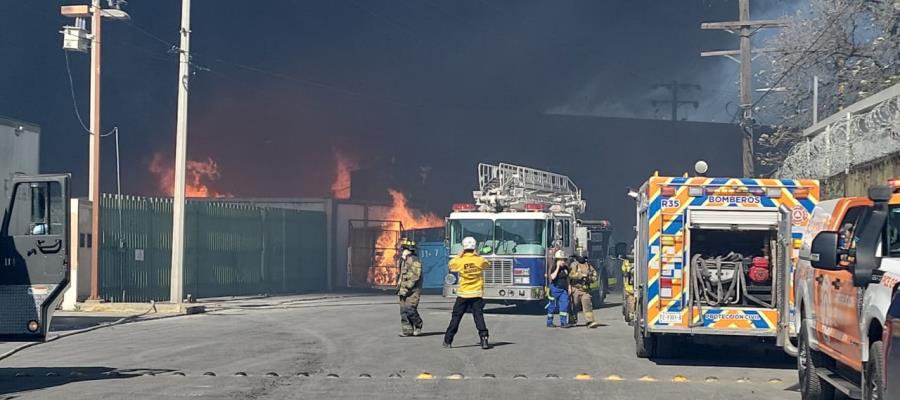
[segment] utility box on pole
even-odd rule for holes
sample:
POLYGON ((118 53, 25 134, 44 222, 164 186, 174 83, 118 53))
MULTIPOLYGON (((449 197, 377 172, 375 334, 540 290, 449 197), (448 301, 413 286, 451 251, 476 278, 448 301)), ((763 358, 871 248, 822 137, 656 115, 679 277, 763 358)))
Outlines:
POLYGON ((2 204, 0 210, 5 210, 9 201, 12 177, 17 174, 34 175, 38 174, 39 166, 39 149, 40 127, 37 125, 0 116, 0 194, 2 194, 2 204))

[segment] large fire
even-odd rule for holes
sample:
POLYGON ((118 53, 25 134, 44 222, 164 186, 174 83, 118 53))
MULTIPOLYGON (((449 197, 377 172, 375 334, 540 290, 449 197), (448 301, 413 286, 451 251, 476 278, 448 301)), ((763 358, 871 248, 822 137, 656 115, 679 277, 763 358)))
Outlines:
POLYGON ((397 227, 394 221, 399 221, 404 231, 418 229, 442 227, 445 221, 433 214, 419 214, 408 207, 406 195, 396 190, 390 188, 388 191, 392 199, 392 206, 385 219, 390 222, 386 223, 382 232, 375 242, 376 254, 374 265, 369 268, 367 280, 372 284, 380 286, 395 286, 398 282, 399 270, 395 262, 397 254, 397 227))
POLYGON ((350 198, 351 194, 351 170, 358 168, 357 163, 342 153, 334 149, 333 153, 336 161, 335 179, 331 187, 332 194, 335 199, 340 199, 345 200, 350 198))
MULTIPOLYGON (((205 181, 212 181, 217 180, 220 176, 217 163, 211 157, 204 161, 187 160, 186 166, 185 197, 229 197, 230 194, 217 192, 210 190, 205 181)), ((168 196, 174 196, 174 183, 175 179, 174 166, 167 162, 161 153, 155 153, 149 167, 150 172, 156 176, 158 187, 162 194, 168 196)))

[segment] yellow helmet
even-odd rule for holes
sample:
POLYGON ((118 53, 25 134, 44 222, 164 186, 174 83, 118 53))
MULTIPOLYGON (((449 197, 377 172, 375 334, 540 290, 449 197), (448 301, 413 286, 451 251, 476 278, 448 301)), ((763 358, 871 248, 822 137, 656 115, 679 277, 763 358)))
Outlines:
POLYGON ((415 251, 417 245, 415 241, 411 239, 407 238, 402 238, 400 241, 400 248, 406 250, 415 251))
POLYGON ((561 259, 567 259, 567 257, 564 251, 562 250, 558 250, 555 252, 555 256, 554 258, 558 260, 561 259))

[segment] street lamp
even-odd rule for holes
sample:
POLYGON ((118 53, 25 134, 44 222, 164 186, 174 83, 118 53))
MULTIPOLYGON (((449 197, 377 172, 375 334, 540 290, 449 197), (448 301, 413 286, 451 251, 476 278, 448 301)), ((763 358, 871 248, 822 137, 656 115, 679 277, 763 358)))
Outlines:
POLYGON ((99 252, 101 235, 100 230, 100 139, 101 123, 100 114, 101 50, 101 22, 103 18, 120 21, 130 19, 130 16, 120 7, 127 2, 123 0, 107 0, 109 8, 103 9, 100 4, 100 0, 91 0, 91 5, 73 5, 61 6, 61 15, 68 17, 75 18, 75 25, 63 26, 63 50, 85 52, 90 48, 91 54, 90 133, 89 200, 92 206, 91 251, 91 287, 89 299, 95 301, 99 300, 99 252), (91 17, 91 33, 87 32, 85 28, 87 17, 91 17))

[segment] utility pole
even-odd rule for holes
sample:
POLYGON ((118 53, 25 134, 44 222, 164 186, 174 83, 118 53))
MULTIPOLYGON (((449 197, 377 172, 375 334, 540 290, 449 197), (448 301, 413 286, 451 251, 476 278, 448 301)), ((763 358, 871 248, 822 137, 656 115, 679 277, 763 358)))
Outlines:
POLYGON ((702 52, 700 56, 726 56, 740 63, 740 99, 742 112, 740 123, 742 130, 742 149, 743 173, 745 177, 753 177, 755 160, 753 145, 754 140, 752 107, 753 103, 752 94, 752 61, 751 36, 759 30, 765 28, 785 27, 787 23, 776 20, 765 20, 751 21, 749 0, 739 0, 739 21, 733 22, 718 22, 701 24, 701 29, 716 29, 738 34, 740 38, 740 49, 736 51, 724 51, 702 52), (739 55, 739 59, 735 60, 733 55, 739 55))
POLYGON ((185 194, 186 153, 188 123, 187 119, 190 69, 190 52, 189 48, 190 30, 190 0, 182 0, 182 20, 180 34, 178 89, 177 118, 174 195, 173 216, 172 257, 170 277, 170 302, 180 304, 184 297, 184 288, 183 284, 184 276, 183 264, 184 242, 185 194))
POLYGON ((91 239, 91 287, 89 300, 99 300, 99 254, 101 238, 100 229, 100 145, 101 119, 100 115, 101 75, 101 35, 102 17, 100 0, 92 0, 91 13, 92 20, 91 25, 91 79, 90 102, 90 147, 89 158, 90 162, 89 185, 89 200, 92 206, 91 239))
POLYGON ((90 46, 91 58, 90 121, 89 144, 89 183, 88 198, 92 205, 90 252, 91 263, 89 300, 99 301, 99 251, 101 242, 100 223, 100 154, 101 124, 100 103, 101 87, 101 34, 102 18, 108 18, 114 20, 127 20, 131 17, 120 8, 123 0, 107 0, 112 8, 102 9, 100 0, 92 0, 90 5, 69 5, 61 6, 61 15, 77 19, 75 26, 63 26, 63 50, 68 51, 86 52, 90 46), (87 17, 91 17, 91 33, 85 32, 85 21, 87 17))
POLYGON ((655 105, 671 103, 671 121, 678 121, 678 109, 681 104, 692 104, 696 110, 699 106, 699 102, 695 101, 679 100, 679 90, 682 89, 688 90, 692 89, 701 90, 701 85, 680 83, 677 80, 670 83, 665 83, 655 84, 653 88, 665 88, 669 90, 672 96, 671 100, 651 100, 654 107, 655 105))

